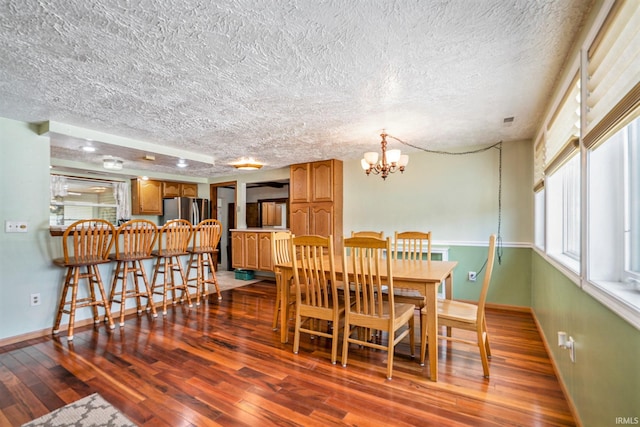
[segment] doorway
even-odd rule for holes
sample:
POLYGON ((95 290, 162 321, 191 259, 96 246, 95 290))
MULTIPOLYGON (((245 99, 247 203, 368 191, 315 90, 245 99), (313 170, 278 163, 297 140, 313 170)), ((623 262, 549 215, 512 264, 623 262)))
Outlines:
POLYGON ((236 216, 237 196, 237 181, 229 181, 220 183, 210 184, 211 211, 211 217, 219 220, 222 224, 222 234, 219 245, 219 256, 218 263, 222 268, 231 271, 231 234, 229 230, 236 228, 237 220, 236 216))

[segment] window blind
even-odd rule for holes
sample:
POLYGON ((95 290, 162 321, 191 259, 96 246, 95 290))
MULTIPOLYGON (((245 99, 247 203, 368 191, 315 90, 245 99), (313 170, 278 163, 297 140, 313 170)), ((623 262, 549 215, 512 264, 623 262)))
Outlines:
POLYGON ((640 106, 640 0, 617 0, 613 6, 588 51, 588 61, 587 72, 589 77, 587 85, 587 122, 584 139, 585 146, 593 148, 608 136, 632 120, 630 113, 640 106))
POLYGON ((580 83, 579 74, 576 73, 551 118, 547 127, 545 142, 545 166, 544 173, 548 175, 554 172, 575 154, 580 134, 580 83))

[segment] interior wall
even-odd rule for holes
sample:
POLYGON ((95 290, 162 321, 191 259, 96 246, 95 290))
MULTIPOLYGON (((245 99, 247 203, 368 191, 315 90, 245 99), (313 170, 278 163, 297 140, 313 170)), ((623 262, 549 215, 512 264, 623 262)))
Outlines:
POLYGON ((640 370, 637 365, 640 352, 640 331, 586 293, 536 252, 532 255, 532 306, 566 387, 585 427, 594 426, 616 425, 618 417, 626 417, 631 420, 630 424, 638 424, 638 397, 640 393, 640 370), (569 352, 556 345, 558 331, 563 331, 574 338, 576 347, 576 363, 570 361, 569 352))

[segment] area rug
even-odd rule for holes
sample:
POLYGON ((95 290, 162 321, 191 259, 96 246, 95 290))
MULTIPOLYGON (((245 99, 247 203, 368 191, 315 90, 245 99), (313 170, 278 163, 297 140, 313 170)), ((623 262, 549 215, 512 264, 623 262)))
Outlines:
POLYGON ((221 291, 232 289, 244 286, 261 281, 261 279, 257 279, 245 280, 235 279, 235 275, 234 271, 217 271, 216 276, 218 280, 218 284, 221 291))
POLYGON ((99 394, 95 393, 63 407, 23 425, 22 427, 87 427, 91 426, 102 427, 136 427, 136 424, 132 422, 114 407, 106 401, 99 394))

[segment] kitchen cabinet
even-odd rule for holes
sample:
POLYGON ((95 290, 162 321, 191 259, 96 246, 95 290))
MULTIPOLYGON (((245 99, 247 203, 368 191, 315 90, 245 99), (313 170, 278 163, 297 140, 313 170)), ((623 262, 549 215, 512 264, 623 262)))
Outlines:
POLYGON ((262 215, 262 226, 280 226, 282 222, 282 205, 274 202, 261 202, 262 215))
POLYGON ((193 183, 186 183, 165 181, 162 184, 162 198, 181 197, 197 197, 198 192, 198 188, 197 184, 193 183))
POLYGON ((162 182, 153 180, 131 179, 132 215, 162 215, 162 182))
POLYGON ((343 165, 341 161, 333 159, 332 160, 290 165, 290 210, 291 232, 296 235, 316 234, 323 236, 333 235, 336 252, 342 248, 343 182, 343 165))
POLYGON ((232 267, 240 269, 272 271, 271 250, 271 231, 232 230, 232 267))

